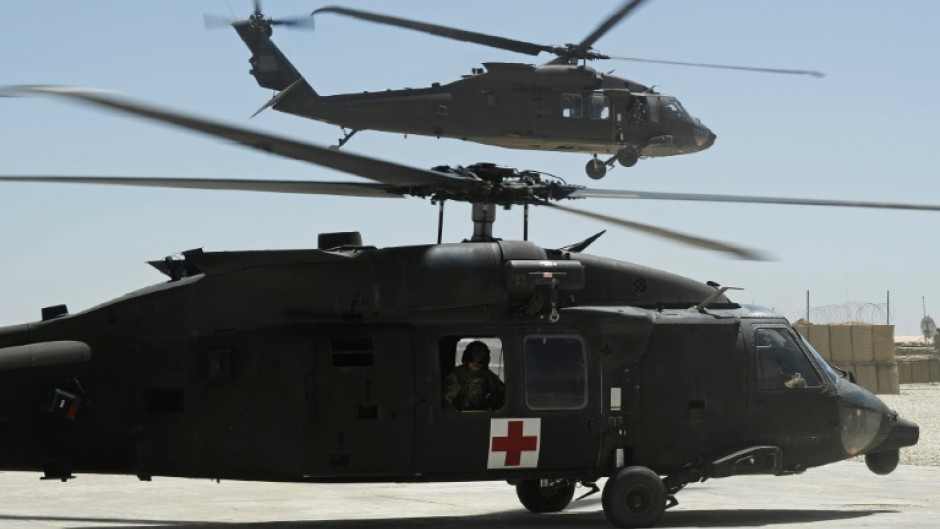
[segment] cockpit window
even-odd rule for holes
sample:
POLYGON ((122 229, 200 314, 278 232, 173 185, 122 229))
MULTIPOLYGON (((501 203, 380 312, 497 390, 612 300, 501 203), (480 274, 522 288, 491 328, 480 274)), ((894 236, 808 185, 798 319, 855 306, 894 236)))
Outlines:
POLYGON ((676 99, 671 97, 662 97, 660 100, 662 116, 665 121, 691 121, 691 117, 682 106, 680 102, 676 99))
POLYGON ((610 116, 610 101, 608 97, 602 93, 593 93, 590 99, 590 118, 600 120, 608 119, 610 116))
POLYGON ((761 389, 791 389, 821 386, 821 380, 815 369, 794 338, 785 328, 762 328, 755 331, 754 340, 756 348, 758 384, 761 389))

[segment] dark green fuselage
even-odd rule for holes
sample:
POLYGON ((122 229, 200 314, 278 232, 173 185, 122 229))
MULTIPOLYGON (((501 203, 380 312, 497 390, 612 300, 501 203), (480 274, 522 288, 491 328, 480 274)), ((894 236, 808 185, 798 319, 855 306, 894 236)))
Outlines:
POLYGON ((877 398, 843 378, 828 378, 822 362, 807 349, 800 352, 820 381, 812 388, 761 387, 754 337, 759 328, 796 336, 780 315, 736 305, 723 296, 703 310, 688 310, 716 291, 710 286, 646 267, 608 259, 543 249, 523 242, 487 242, 392 248, 353 247, 324 250, 192 253, 182 268, 157 263, 172 279, 77 314, 0 329, 0 470, 39 470, 56 479, 80 472, 290 481, 516 480, 526 478, 568 478, 590 482, 625 465, 642 465, 682 481, 744 473, 788 473, 869 452, 894 449, 917 442, 917 426, 896 418, 877 398), (442 382, 453 367, 455 344, 467 337, 487 337, 501 344, 500 372, 505 381, 506 403, 496 411, 453 413, 442 405, 442 382), (539 422, 536 463, 492 467, 493 426, 501 420, 539 422), (779 449, 782 460, 749 469, 720 462, 730 454, 756 447, 779 449), (537 357, 556 353, 570 361, 555 372, 537 357))

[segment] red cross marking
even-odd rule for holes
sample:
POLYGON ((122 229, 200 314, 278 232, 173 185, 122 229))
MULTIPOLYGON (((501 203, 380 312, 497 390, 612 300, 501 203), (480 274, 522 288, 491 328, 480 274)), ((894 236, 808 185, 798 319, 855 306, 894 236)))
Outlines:
POLYGON ((538 436, 523 436, 523 421, 508 421, 508 431, 506 437, 494 437, 492 440, 492 451, 497 452, 506 452, 504 466, 519 466, 521 462, 521 456, 523 451, 533 451, 537 449, 538 436))

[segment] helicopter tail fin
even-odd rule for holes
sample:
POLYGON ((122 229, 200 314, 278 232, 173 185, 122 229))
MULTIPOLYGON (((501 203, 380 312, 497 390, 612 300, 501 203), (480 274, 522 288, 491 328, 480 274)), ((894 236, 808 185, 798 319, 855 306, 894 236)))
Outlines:
POLYGON ((315 98, 320 97, 306 81, 275 44, 270 40, 270 32, 246 21, 233 24, 233 26, 252 53, 250 61, 252 68, 249 73, 253 76, 261 87, 283 92, 289 88, 291 93, 297 95, 301 94, 315 98))

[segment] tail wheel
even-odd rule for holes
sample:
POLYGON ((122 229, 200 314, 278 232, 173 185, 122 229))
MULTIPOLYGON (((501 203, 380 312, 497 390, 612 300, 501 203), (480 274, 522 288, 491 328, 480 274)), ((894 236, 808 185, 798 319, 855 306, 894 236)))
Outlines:
POLYGON ((516 493, 523 506, 530 511, 538 513, 557 512, 563 510, 571 502, 575 488, 575 483, 567 480, 552 481, 546 486, 542 486, 542 480, 534 479, 528 479, 520 481, 516 486, 516 493))
POLYGON ((662 481, 656 473, 645 467, 634 466, 625 468, 609 479, 604 488, 602 498, 603 511, 608 520, 615 526, 624 528, 641 527, 649 527, 653 525, 661 518, 666 506, 666 492, 662 481))

